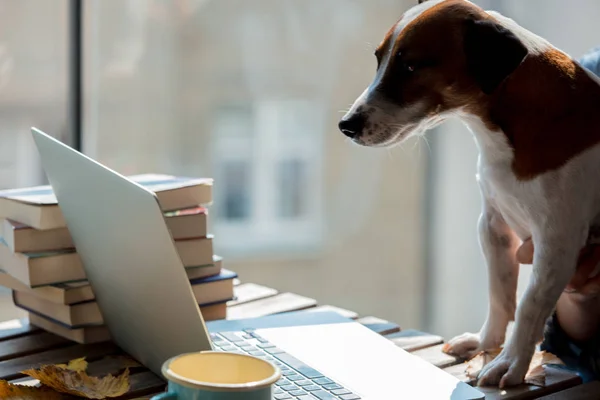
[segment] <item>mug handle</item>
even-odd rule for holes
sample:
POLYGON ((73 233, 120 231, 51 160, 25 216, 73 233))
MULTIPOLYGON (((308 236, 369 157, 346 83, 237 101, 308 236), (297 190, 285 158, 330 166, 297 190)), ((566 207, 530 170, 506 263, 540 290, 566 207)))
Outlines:
POLYGON ((151 398, 150 400, 176 400, 177 398, 177 394, 173 392, 164 392, 166 393, 162 393, 151 398))

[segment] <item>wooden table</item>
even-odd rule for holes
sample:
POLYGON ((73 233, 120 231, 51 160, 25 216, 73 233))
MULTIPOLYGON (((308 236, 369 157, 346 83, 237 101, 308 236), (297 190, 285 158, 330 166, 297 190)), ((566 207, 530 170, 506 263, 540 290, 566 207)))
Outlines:
MULTIPOLYGON (((280 293, 276 290, 251 283, 240 283, 237 279, 235 289, 237 300, 229 303, 228 318, 246 318, 293 311, 317 312, 321 310, 333 310, 354 319, 376 332, 384 336, 402 348, 428 361, 467 382, 470 380, 464 374, 465 366, 461 361, 442 352, 443 337, 413 330, 403 330, 396 324, 371 316, 361 317, 351 311, 331 306, 318 306, 315 300, 291 293, 280 293)), ((0 379, 18 382, 28 380, 19 371, 51 363, 63 363, 72 359, 85 356, 89 363, 88 372, 93 375, 114 374, 120 373, 124 368, 117 358, 109 358, 122 353, 112 342, 83 345, 74 343, 29 325, 26 320, 15 320, 0 323, 0 379)), ((573 399, 600 399, 600 381, 583 385, 577 375, 554 368, 548 368, 547 385, 543 387, 524 385, 503 391, 496 388, 480 388, 486 395, 486 399, 528 399, 541 398, 554 400, 573 399)), ((166 382, 143 367, 131 369, 131 391, 123 399, 149 398, 153 395, 164 391, 166 382)))

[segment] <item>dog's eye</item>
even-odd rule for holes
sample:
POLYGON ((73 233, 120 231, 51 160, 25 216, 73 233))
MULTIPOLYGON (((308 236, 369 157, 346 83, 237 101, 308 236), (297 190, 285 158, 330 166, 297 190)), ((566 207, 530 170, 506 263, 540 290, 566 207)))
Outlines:
POLYGON ((417 70, 417 65, 414 63, 412 63, 402 62, 399 67, 401 68, 401 71, 405 74, 409 74, 407 75, 414 74, 417 70))
POLYGON ((413 73, 416 71, 416 67, 415 63, 409 62, 403 59, 402 54, 403 56, 403 51, 399 51, 396 56, 402 69, 407 72, 409 73, 413 73))

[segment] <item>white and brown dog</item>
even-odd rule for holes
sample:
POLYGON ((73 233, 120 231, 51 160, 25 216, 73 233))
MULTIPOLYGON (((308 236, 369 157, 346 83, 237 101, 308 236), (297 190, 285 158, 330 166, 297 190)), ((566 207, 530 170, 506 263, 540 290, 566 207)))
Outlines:
POLYGON ((459 116, 473 133, 479 149, 478 177, 483 199, 483 208, 478 227, 481 245, 489 271, 489 305, 488 316, 479 333, 462 335, 449 341, 449 351, 466 358, 481 350, 494 349, 503 344, 508 323, 515 320, 514 333, 506 342, 500 355, 483 369, 479 377, 479 384, 510 386, 523 381, 537 342, 542 338, 545 321, 551 314, 561 293, 575 272, 579 251, 592 239, 589 233, 600 225, 600 144, 600 82, 566 54, 513 21, 494 12, 488 12, 465 0, 427 0, 410 9, 388 33, 375 52, 378 67, 374 80, 339 123, 340 130, 357 144, 375 147, 392 146, 415 134, 420 134, 451 116, 459 116), (517 310, 516 297, 518 266, 515 253, 522 240, 531 238, 535 248, 532 277, 517 310))

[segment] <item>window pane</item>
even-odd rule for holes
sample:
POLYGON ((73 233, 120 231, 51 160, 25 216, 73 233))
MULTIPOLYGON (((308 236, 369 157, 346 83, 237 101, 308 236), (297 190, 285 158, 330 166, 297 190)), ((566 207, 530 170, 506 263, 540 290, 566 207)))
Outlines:
POLYGON ((21 0, 17 1, 3 0, 0 4, 0 142, 0 188, 20 187, 45 183, 45 177, 39 163, 39 158, 31 137, 30 129, 34 126, 66 142, 70 142, 66 123, 67 61, 67 0, 21 0))
POLYGON ((223 164, 222 169, 222 173, 219 177, 223 187, 222 196, 217 198, 221 204, 218 208, 220 211, 220 216, 225 219, 234 221, 248 219, 250 216, 250 207, 251 203, 250 194, 250 187, 249 183, 250 179, 249 163, 240 161, 231 161, 223 164))
POLYGON ((272 111, 278 115, 279 133, 282 137, 282 141, 290 140, 294 140, 295 138, 314 139, 319 129, 319 125, 322 124, 322 114, 324 107, 322 103, 316 100, 301 99, 282 99, 277 101, 271 101, 269 105, 275 109, 272 111))
POLYGON ((279 216, 283 218, 300 218, 305 212, 306 202, 305 197, 310 194, 310 188, 305 179, 305 166, 303 162, 299 160, 285 160, 280 162, 278 170, 278 178, 279 208, 279 216))
POLYGON ((231 139, 242 138, 250 138, 253 134, 253 114, 252 107, 248 105, 229 104, 220 107, 216 113, 215 121, 216 139, 219 140, 233 138, 231 139))

